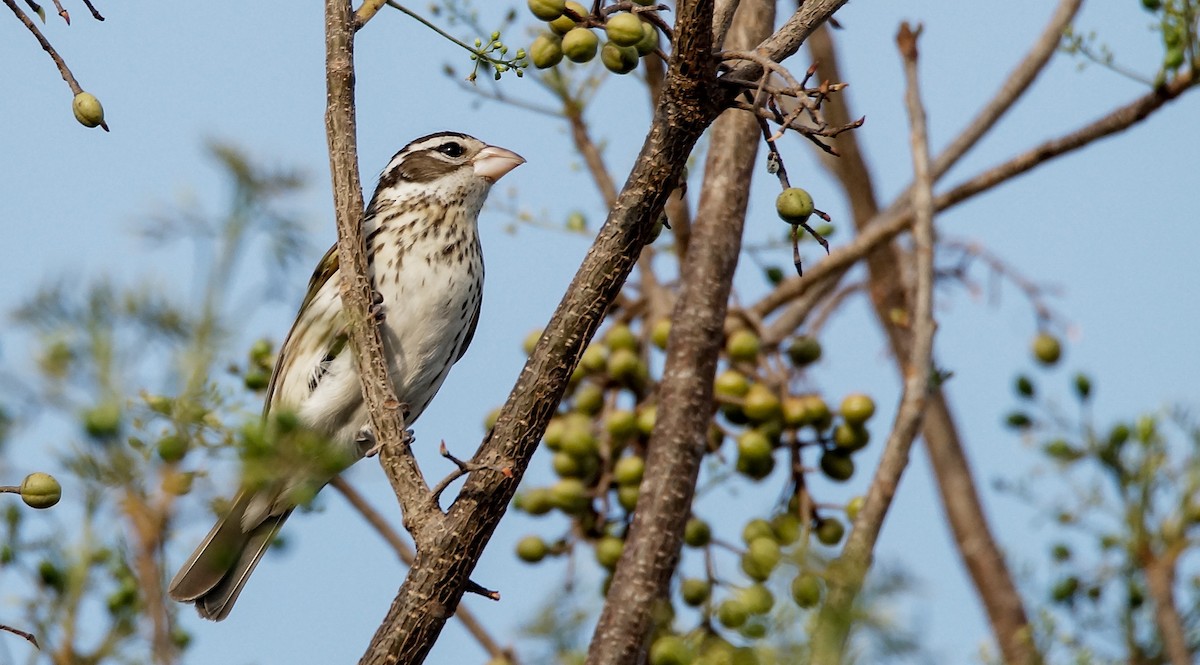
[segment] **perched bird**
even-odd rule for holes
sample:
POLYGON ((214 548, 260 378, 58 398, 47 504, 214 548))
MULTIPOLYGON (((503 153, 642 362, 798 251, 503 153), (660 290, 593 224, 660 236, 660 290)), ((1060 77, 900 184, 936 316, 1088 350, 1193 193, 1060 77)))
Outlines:
MULTIPOLYGON (((477 226, 478 214, 493 183, 526 160, 517 154, 460 133, 442 132, 419 138, 401 149, 386 166, 362 220, 369 269, 383 321, 381 326, 391 379, 398 398, 406 407, 406 425, 420 416, 472 339, 480 312, 484 268, 477 226)), ((266 395, 264 417, 286 412, 307 429, 318 434, 327 459, 303 459, 300 464, 280 463, 268 479, 244 483, 228 509, 172 580, 168 591, 173 600, 194 603, 203 619, 224 620, 272 539, 308 489, 308 496, 367 453, 373 444, 358 371, 347 342, 347 325, 339 292, 340 273, 336 245, 325 254, 313 276, 306 296, 276 362, 266 395)), ((283 459, 290 451, 275 451, 283 459)), ((290 440, 282 436, 280 448, 290 440)))

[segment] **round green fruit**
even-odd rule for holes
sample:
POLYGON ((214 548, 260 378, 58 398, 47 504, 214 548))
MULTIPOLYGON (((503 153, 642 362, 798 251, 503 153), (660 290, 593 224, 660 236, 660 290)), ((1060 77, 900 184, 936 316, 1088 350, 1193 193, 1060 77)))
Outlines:
POLYGON ((753 384, 743 399, 742 409, 747 418, 752 422, 760 423, 781 418, 781 407, 780 400, 772 390, 761 384, 753 384))
POLYGON ((604 371, 607 367, 607 362, 610 354, 607 347, 599 344, 594 344, 587 347, 582 356, 580 362, 580 366, 590 373, 595 373, 604 371))
POLYGON ((740 590, 738 594, 738 598, 746 607, 749 613, 755 615, 760 615, 765 614, 770 611, 774 604, 774 597, 770 590, 761 584, 754 584, 740 590))
POLYGON ((760 518, 756 518, 747 522, 742 531, 742 539, 747 545, 754 540, 760 538, 775 538, 775 532, 771 524, 767 520, 760 518))
POLYGON ((687 546, 697 548, 706 546, 710 543, 712 535, 710 526, 702 519, 695 517, 691 517, 685 525, 684 536, 684 542, 687 546))
POLYGON ((87 411, 84 415, 84 428, 90 437, 100 439, 110 438, 119 434, 122 414, 119 404, 110 402, 102 404, 87 411))
POLYGON ((681 581, 680 589, 681 595, 685 603, 693 607, 699 606, 708 600, 711 594, 711 584, 707 579, 691 578, 686 578, 681 581))
POLYGON ((653 432, 656 423, 657 415, 657 407, 653 404, 643 406, 638 409, 637 417, 638 429, 643 436, 649 437, 653 432))
POLYGON ((636 507, 640 492, 639 485, 628 485, 624 486, 618 486, 617 491, 617 500, 619 505, 627 512, 632 512, 636 507))
POLYGON ((19 487, 19 491, 22 501, 31 508, 40 509, 47 509, 57 504, 61 500, 62 488, 58 481, 49 474, 41 472, 30 473, 25 477, 19 487))
POLYGON ((774 449, 769 438, 763 433, 756 429, 747 429, 738 437, 737 446, 739 459, 744 458, 751 463, 758 463, 773 456, 774 449))
POLYGON ((791 224, 805 223, 815 210, 813 200, 810 194, 804 189, 792 187, 784 190, 777 198, 776 203, 777 212, 782 219, 791 224))
POLYGON ((854 474, 854 462, 847 454, 834 450, 832 451, 827 451, 821 456, 820 463, 820 467, 823 473, 832 480, 842 482, 848 480, 854 474))
POLYGON ((760 582, 766 581, 778 563, 782 555, 778 543, 772 538, 757 538, 751 542, 741 558, 741 566, 744 573, 753 580, 760 582))
POLYGON ((590 499, 587 494, 587 490, 582 481, 574 478, 562 478, 550 488, 550 497, 553 505, 565 513, 572 514, 582 513, 590 504, 590 499))
MULTIPOLYGON (((549 27, 555 34, 564 35, 577 26, 576 20, 564 13, 563 15, 554 20, 549 23, 549 27)), ((565 8, 570 10, 580 17, 588 17, 589 11, 580 3, 569 0, 565 4, 565 8)))
POLYGON ((90 128, 104 125, 104 114, 102 106, 98 99, 90 93, 86 92, 80 92, 73 98, 72 105, 72 111, 78 122, 86 127, 90 128))
POLYGON ((528 6, 531 12, 539 19, 543 21, 552 21, 562 16, 566 5, 565 0, 528 0, 528 6))
POLYGON ((761 348, 761 340, 756 334, 749 330, 741 329, 730 335, 726 343, 726 351, 733 362, 741 362, 752 363, 756 362, 761 348))
POLYGON ((791 591, 794 602, 800 607, 806 609, 814 607, 820 602, 821 592, 821 587, 820 580, 814 575, 810 573, 802 573, 792 580, 791 587, 791 591))
POLYGON ((843 524, 835 518, 825 518, 820 521, 817 526, 815 532, 818 539, 823 545, 832 546, 838 544, 841 540, 845 532, 845 528, 843 524))
POLYGON ((547 544, 541 537, 534 535, 524 536, 517 544, 516 553, 520 559, 528 563, 536 563, 541 561, 548 553, 549 549, 547 544))
POLYGON ((616 74, 626 74, 636 69, 639 59, 636 49, 631 46, 619 46, 610 41, 605 43, 601 50, 601 61, 608 70, 616 74))
POLYGON ((622 47, 632 47, 636 45, 643 39, 642 20, 632 13, 622 12, 610 16, 605 24, 605 28, 608 38, 614 45, 622 47))
POLYGON ((798 367, 803 367, 821 358, 822 350, 820 343, 816 338, 808 336, 800 336, 794 340, 788 347, 786 352, 792 363, 798 367))
POLYGON ((535 67, 539 69, 546 69, 557 65, 563 59, 562 41, 559 36, 552 34, 542 34, 537 37, 530 46, 529 52, 531 60, 535 67))
POLYGON ((656 321, 651 329, 651 342, 658 348, 662 350, 666 349, 668 341, 671 325, 670 319, 664 318, 656 321))
POLYGON ((615 409, 608 414, 605 419, 605 425, 610 436, 617 440, 624 440, 636 435, 638 431, 636 414, 632 411, 627 409, 615 409))
POLYGON ((635 351, 624 348, 614 349, 609 357, 607 365, 607 372, 614 380, 624 383, 628 383, 637 379, 643 371, 641 360, 635 351))
POLYGON ((577 63, 586 63, 594 58, 599 47, 599 39, 591 30, 581 27, 571 29, 562 37, 562 49, 565 56, 570 60, 577 63))
POLYGON ((738 399, 746 396, 750 389, 750 383, 746 376, 737 370, 729 369, 724 371, 716 377, 714 384, 714 393, 718 398, 731 399, 738 399))
POLYGON ((848 520, 852 522, 855 521, 865 502, 865 497, 860 495, 852 498, 846 505, 846 512, 848 520))
POLYGON ((619 459, 614 466, 613 473, 613 477, 618 486, 635 486, 641 483, 644 473, 645 464, 642 457, 635 455, 629 455, 619 459))
POLYGON ((860 393, 854 393, 846 397, 842 402, 839 409, 843 419, 848 423, 852 425, 860 425, 870 419, 875 412, 876 407, 874 401, 870 396, 860 393))
POLYGON ((643 21, 642 26, 643 35, 641 40, 635 46, 639 55, 644 56, 652 52, 658 47, 659 41, 659 37, 657 29, 649 22, 643 21))
POLYGON ((602 388, 594 383, 588 382, 583 382, 576 389, 572 400, 575 411, 585 415, 592 416, 600 412, 604 406, 604 392, 602 388))
POLYGON ((187 439, 176 435, 166 435, 158 442, 157 451, 159 458, 166 463, 177 463, 183 459, 188 451, 189 447, 187 439))
POLYGON ((596 542, 595 549, 595 556, 597 561, 601 566, 610 571, 614 570, 622 554, 624 546, 624 541, 620 538, 613 536, 605 536, 596 542))
POLYGON ((792 395, 787 395, 781 401, 781 411, 784 423, 787 427, 796 428, 806 425, 809 421, 809 415, 806 406, 807 402, 804 398, 792 395))
POLYGON ((623 349, 635 352, 639 350, 639 343, 637 338, 628 325, 622 324, 618 324, 610 328, 605 335, 604 341, 611 351, 615 351, 623 349))
POLYGON ((832 420, 832 414, 829 409, 828 405, 820 395, 810 394, 803 397, 808 416, 809 424, 813 425, 817 430, 822 430, 828 427, 832 420))
POLYGON ((1035 358, 1038 362, 1046 366, 1051 366, 1057 363, 1061 357, 1062 350, 1060 341, 1053 335, 1044 332, 1038 334, 1034 339, 1032 345, 1032 351, 1035 358))
POLYGON ((648 660, 649 665, 688 665, 694 661, 691 653, 683 639, 674 635, 664 635, 654 641, 650 649, 648 660))
POLYGON ((720 623, 727 628, 735 629, 745 624, 749 617, 749 613, 744 604, 735 599, 728 599, 720 603, 717 609, 717 617, 720 623))
POLYGON ((841 423, 834 429, 833 440, 836 446, 842 451, 847 453, 859 450, 866 446, 869 441, 869 431, 859 424, 841 423))

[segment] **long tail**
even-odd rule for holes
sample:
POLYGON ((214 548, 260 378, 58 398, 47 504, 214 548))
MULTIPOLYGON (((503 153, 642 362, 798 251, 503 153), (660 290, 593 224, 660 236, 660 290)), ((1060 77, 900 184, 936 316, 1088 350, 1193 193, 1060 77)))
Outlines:
POLYGON ((207 536, 176 574, 169 586, 169 596, 176 601, 194 603, 201 618, 220 621, 227 617, 241 591, 275 535, 292 510, 269 516, 259 524, 248 530, 243 527, 243 517, 253 497, 245 492, 240 492, 234 500, 229 512, 219 519, 207 536))

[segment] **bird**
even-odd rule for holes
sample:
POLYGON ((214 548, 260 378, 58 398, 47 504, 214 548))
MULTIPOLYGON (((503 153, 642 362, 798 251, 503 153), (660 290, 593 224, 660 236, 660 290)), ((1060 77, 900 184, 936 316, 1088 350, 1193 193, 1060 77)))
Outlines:
MULTIPOLYGON (((382 173, 361 221, 375 301, 372 308, 379 317, 389 375, 409 426, 421 415, 473 338, 481 308, 484 267, 476 220, 492 185, 526 160, 516 153, 461 133, 440 131, 414 140, 394 155, 382 173)), ((246 480, 214 526, 173 578, 167 591, 174 601, 194 604, 201 617, 219 622, 227 617, 256 565, 294 508, 375 447, 358 371, 348 343, 347 322, 338 288, 342 276, 335 244, 318 264, 296 318, 276 360, 264 402, 263 421, 295 422, 317 437, 317 454, 309 447, 297 447, 304 437, 278 436, 276 449, 293 443, 293 450, 275 450, 280 461, 265 479, 246 480)))

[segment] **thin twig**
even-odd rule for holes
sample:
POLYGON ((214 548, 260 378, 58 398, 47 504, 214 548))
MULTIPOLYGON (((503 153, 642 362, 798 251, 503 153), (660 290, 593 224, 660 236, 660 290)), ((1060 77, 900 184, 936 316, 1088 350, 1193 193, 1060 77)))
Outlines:
POLYGON ((27 15, 17 5, 14 0, 2 0, 34 36, 42 47, 50 56, 58 68, 64 80, 68 85, 74 96, 84 91, 62 58, 27 15))
POLYGON ((32 633, 15 628, 4 624, 0 624, 0 630, 12 633, 21 637, 27 640, 36 648, 40 650, 40 646, 35 637, 32 633))
POLYGON ((355 31, 362 29, 379 11, 387 3, 386 0, 364 0, 361 6, 355 12, 355 31))
POLYGON ((909 114, 915 185, 912 197, 916 220, 914 224, 915 288, 912 322, 913 341, 911 355, 906 364, 902 397, 892 430, 863 506, 848 538, 842 555, 828 566, 829 595, 819 614, 813 637, 813 663, 840 663, 850 625, 847 618, 870 565, 875 544, 909 458, 910 451, 918 431, 930 388, 932 349, 935 324, 932 314, 933 286, 933 183, 924 110, 919 90, 917 37, 919 33, 903 23, 897 40, 904 62, 906 81, 906 104, 909 114))

